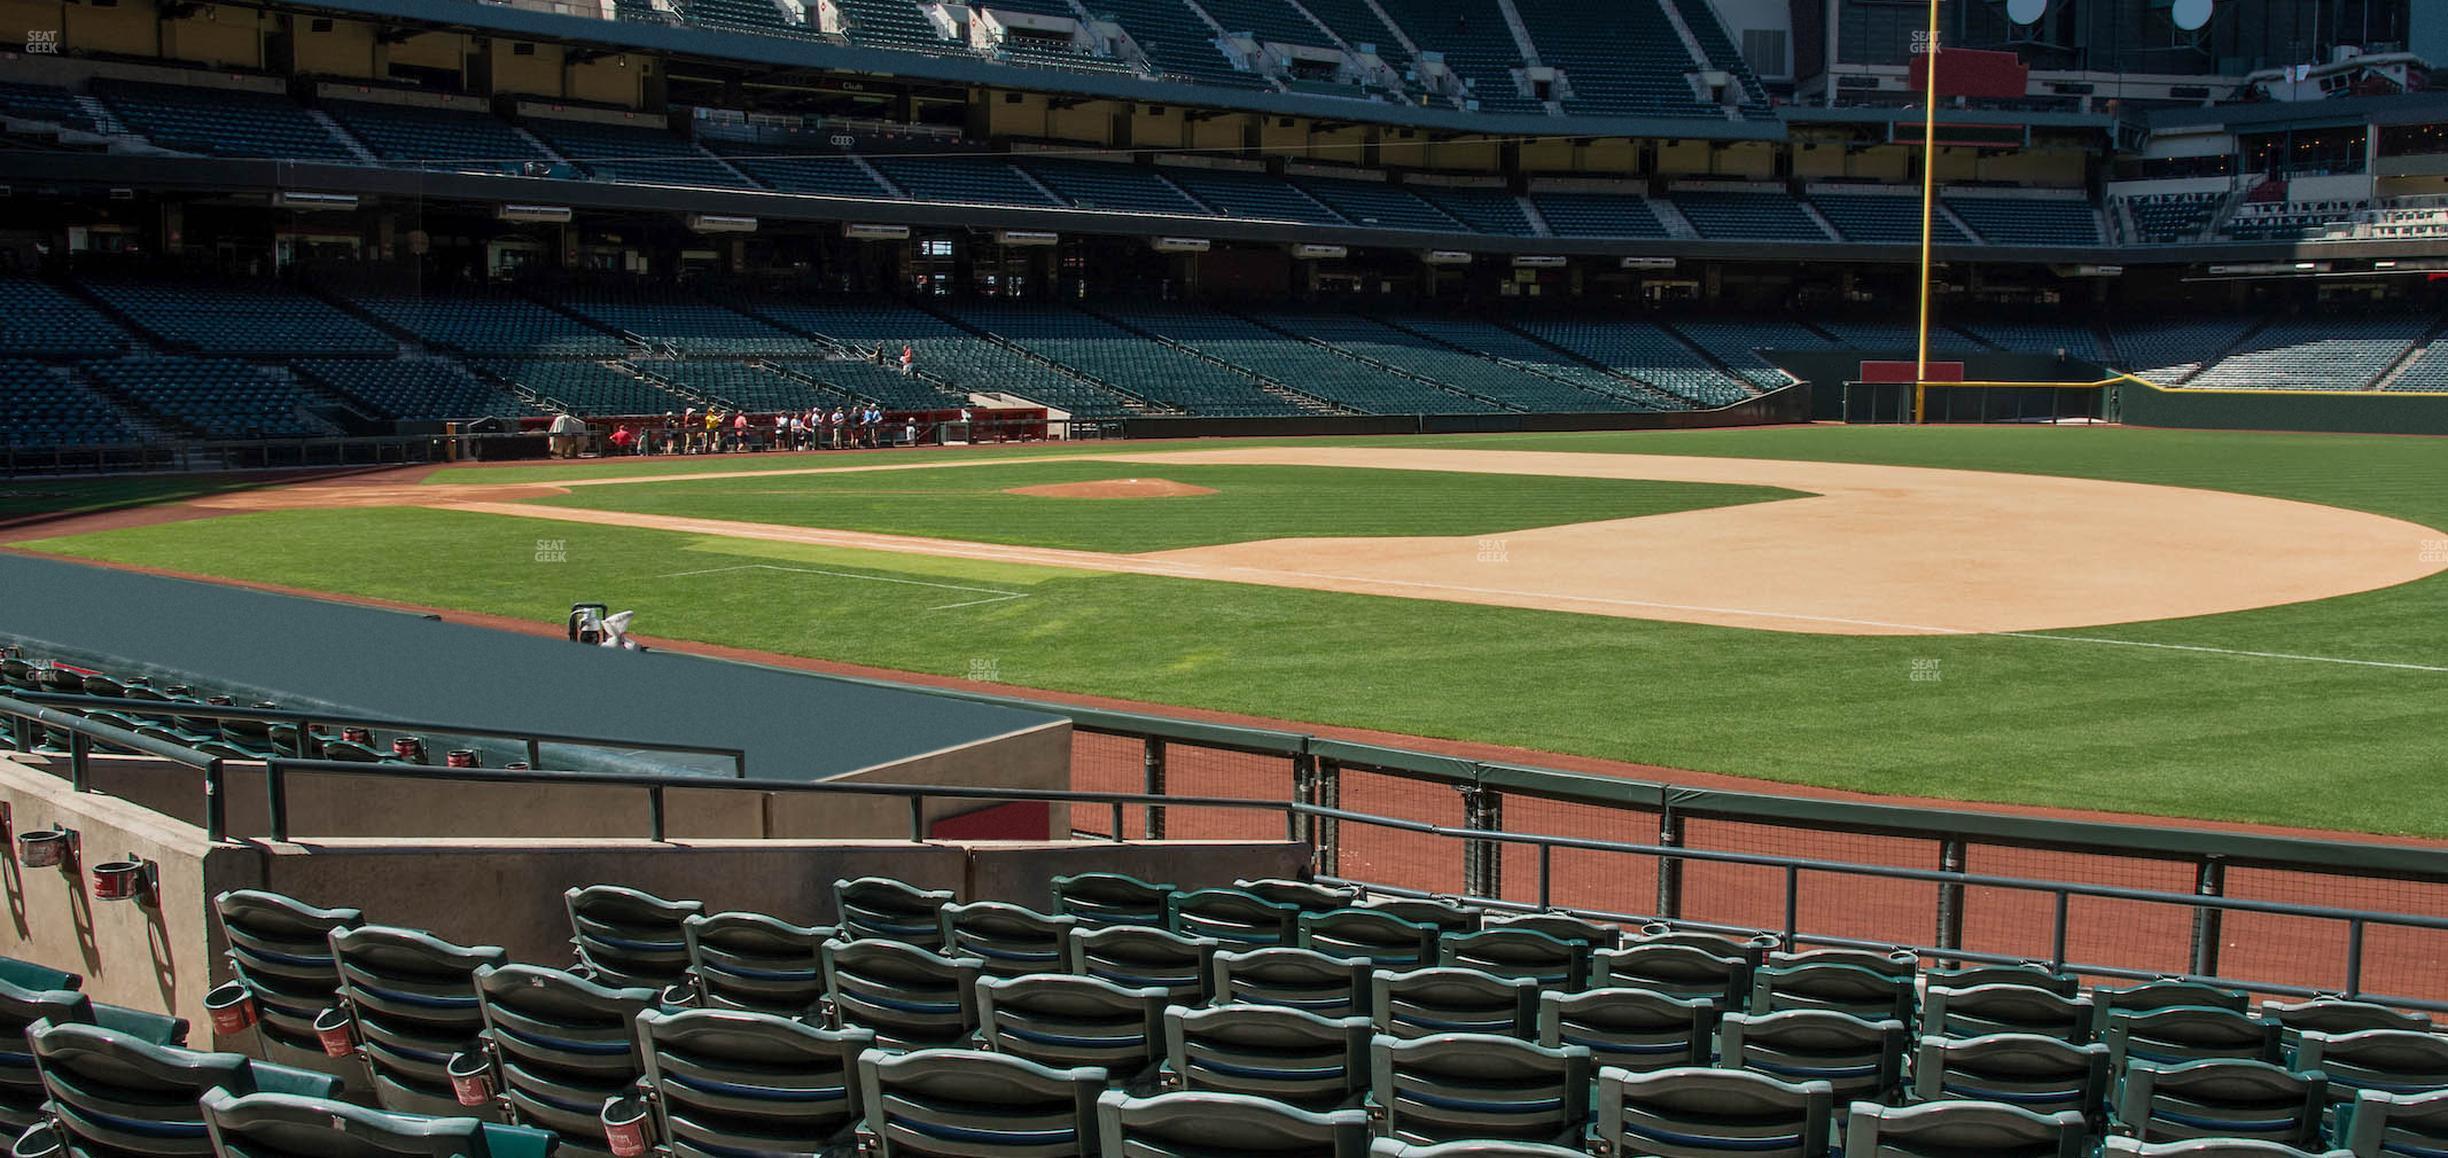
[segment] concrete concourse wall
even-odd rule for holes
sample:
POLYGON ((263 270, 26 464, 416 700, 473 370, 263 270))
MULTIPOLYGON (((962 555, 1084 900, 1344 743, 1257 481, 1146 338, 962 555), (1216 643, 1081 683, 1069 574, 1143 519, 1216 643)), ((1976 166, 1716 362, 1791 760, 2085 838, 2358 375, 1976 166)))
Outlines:
MULTIPOLYGON (((1226 883, 1238 877, 1298 875, 1310 863, 1307 845, 1289 842, 902 841, 677 836, 659 843, 634 835, 397 837, 300 835, 291 842, 206 840, 199 824, 202 795, 194 772, 175 777, 146 761, 96 759, 91 783, 108 791, 77 793, 65 778, 65 760, 0 756, 0 797, 19 832, 62 824, 82 833, 84 866, 131 856, 158 864, 159 903, 95 901, 87 873, 22 867, 13 840, 0 864, 10 916, 0 933, 0 954, 83 974, 95 1000, 187 1017, 197 1045, 213 1044, 201 995, 229 975, 209 898, 228 889, 264 888, 322 906, 356 906, 371 922, 419 928, 460 943, 500 945, 516 960, 565 967, 571 960, 562 894, 569 887, 602 883, 626 885, 670 898, 703 900, 711 911, 749 909, 804 923, 832 923, 834 879, 886 874, 928 888, 950 888, 962 900, 997 899, 1047 909, 1052 876, 1092 870, 1117 871, 1192 887, 1226 883)), ((466 786, 428 784, 426 799, 316 803, 335 824, 354 814, 409 828, 468 815, 470 826, 529 827, 576 814, 577 804, 561 800, 548 809, 481 805, 462 795, 466 786)), ((642 835, 643 803, 604 827, 642 835)), ((229 811, 234 823, 252 803, 234 787, 229 811)), ((730 813, 693 813, 703 825, 729 824, 730 813)))

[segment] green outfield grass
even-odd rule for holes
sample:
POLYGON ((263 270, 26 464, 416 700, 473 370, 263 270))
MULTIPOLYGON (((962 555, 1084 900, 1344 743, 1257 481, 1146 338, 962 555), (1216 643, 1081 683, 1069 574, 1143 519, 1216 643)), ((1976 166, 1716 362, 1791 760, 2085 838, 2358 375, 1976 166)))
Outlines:
MULTIPOLYGON (((64 553, 556 622, 581 598, 638 608, 641 629, 655 634, 954 676, 985 662, 1007 683, 1522 746, 1867 791, 2448 837, 2448 806, 2421 788, 2448 763, 2448 672, 2231 654, 2253 652, 2448 668, 2448 576, 2308 605, 2038 636, 1856 637, 1804 635, 803 547, 427 510, 276 511, 34 543, 64 553), (563 540, 566 563, 537 562, 539 538, 563 540)), ((2448 528, 2448 445, 2423 439, 2016 428, 1813 428, 1627 435, 1493 436, 1421 440, 1431 445, 1796 458, 2052 473, 2243 491, 2355 507, 2448 528)), ((1171 466, 1127 469, 1179 479, 1171 466)))
POLYGON ((744 477, 580 488, 540 504, 1119 553, 1133 553, 1277 538, 1347 536, 1468 536, 1796 497, 1801 493, 1777 488, 1602 479, 1280 466, 1163 465, 1042 460, 944 469, 744 477), (1152 499, 1081 499, 1010 494, 1011 488, 1132 478, 1155 478, 1213 489, 1214 494, 1152 499))

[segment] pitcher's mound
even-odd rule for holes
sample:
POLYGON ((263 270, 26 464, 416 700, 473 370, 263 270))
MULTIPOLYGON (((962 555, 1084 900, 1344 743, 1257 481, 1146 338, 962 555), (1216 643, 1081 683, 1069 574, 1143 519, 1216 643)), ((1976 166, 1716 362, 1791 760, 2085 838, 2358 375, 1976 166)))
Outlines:
POLYGON ((1082 499, 1134 499, 1184 497, 1213 494, 1215 489, 1156 478, 1126 478, 1099 481, 1053 484, 1008 488, 1005 493, 1028 496, 1082 499))

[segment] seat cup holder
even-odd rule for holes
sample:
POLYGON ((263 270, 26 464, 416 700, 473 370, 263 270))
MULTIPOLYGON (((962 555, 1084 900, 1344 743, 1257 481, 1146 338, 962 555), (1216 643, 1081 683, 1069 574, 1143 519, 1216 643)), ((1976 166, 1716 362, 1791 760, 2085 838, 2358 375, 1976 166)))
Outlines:
POLYGON ((446 1072, 458 1104, 465 1107, 477 1108, 489 1106, 495 1097, 495 1083, 489 1057, 480 1050, 468 1050, 453 1055, 446 1064, 446 1072))
POLYGON ((313 1030, 326 1056, 336 1059, 354 1056, 356 1048, 353 1019, 345 1008, 336 1007, 323 1010, 313 1022, 313 1030))
POLYGON ((63 1158, 67 1151, 55 1125, 45 1122, 29 1128, 11 1146, 11 1158, 63 1158))
POLYGON ((92 888, 95 898, 102 900, 132 900, 144 904, 151 904, 155 897, 156 868, 154 862, 130 854, 127 859, 98 863, 91 870, 92 888))
POLYGON ((609 1150, 617 1158, 639 1158, 649 1150, 647 1125, 648 1107, 641 1097, 609 1098, 602 1109, 600 1117, 609 1150))
POLYGON ((61 868, 74 871, 80 839, 76 830, 56 827, 22 833, 15 839, 21 864, 29 868, 61 868))
POLYGON ((203 1003, 210 1017, 216 1035, 232 1036, 245 1032, 257 1022, 257 1012, 251 992, 243 982, 232 981, 217 987, 206 994, 203 1003))

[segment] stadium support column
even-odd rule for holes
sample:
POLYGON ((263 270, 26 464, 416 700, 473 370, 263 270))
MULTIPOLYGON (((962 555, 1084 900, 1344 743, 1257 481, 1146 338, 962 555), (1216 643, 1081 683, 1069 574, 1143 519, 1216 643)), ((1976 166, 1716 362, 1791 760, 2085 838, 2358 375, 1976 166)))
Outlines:
POLYGON ((1933 269, 1931 260, 1935 210, 1936 124, 1939 96, 1938 73, 1940 49, 1940 0, 1928 0, 1926 39, 1921 48, 1926 57, 1923 73, 1925 110, 1920 251, 1920 275, 1916 370, 1913 400, 1913 421, 1917 424, 1925 420, 1927 372, 1929 359, 1933 269))
MULTIPOLYGON (((1496 841, 1465 839, 1463 850, 1464 890, 1468 896, 1486 898, 1501 897, 1502 844, 1496 841)), ((1504 828, 1501 793, 1477 784, 1457 785, 1462 796, 1464 828, 1475 831, 1502 832, 1504 828)))
MULTIPOLYGON (((1144 795, 1161 797, 1167 793, 1167 744, 1161 737, 1149 736, 1143 740, 1144 795)), ((1165 840, 1166 818, 1164 806, 1151 804, 1144 809, 1146 840, 1165 840)))
MULTIPOLYGON (((2191 971, 2198 976, 2215 976, 2220 966, 2220 953, 2223 934, 2223 909, 2205 905, 2194 908, 2191 971)), ((2204 857, 2197 867, 2194 893, 2202 897, 2223 897, 2225 893, 2225 861, 2214 855, 2204 857)))

